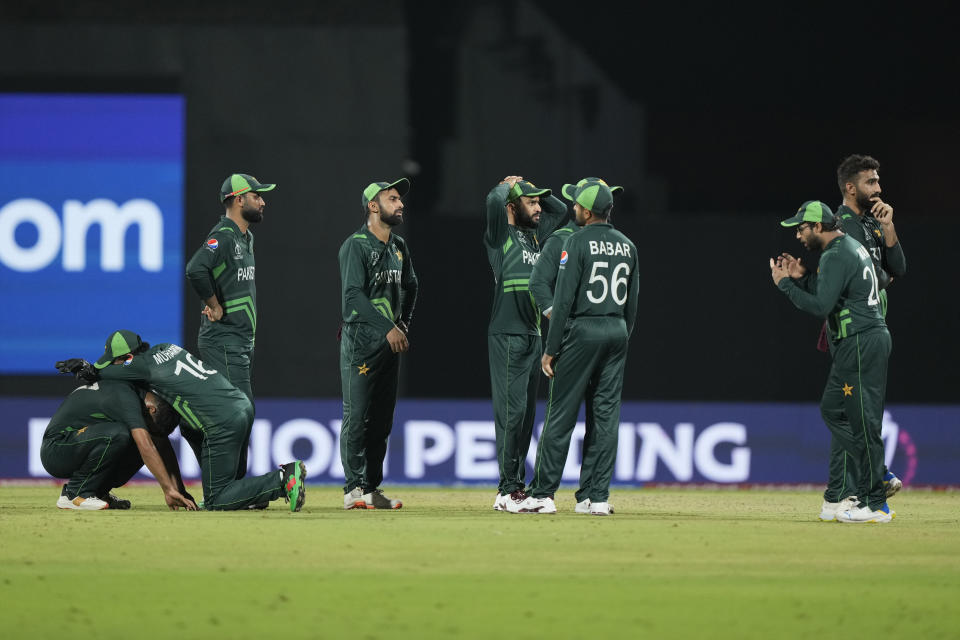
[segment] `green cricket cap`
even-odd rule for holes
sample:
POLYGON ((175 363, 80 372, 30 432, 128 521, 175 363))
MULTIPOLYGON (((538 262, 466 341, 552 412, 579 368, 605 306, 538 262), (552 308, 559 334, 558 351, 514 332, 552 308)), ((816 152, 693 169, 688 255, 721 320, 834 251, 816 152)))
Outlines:
POLYGON ((368 202, 372 200, 382 191, 395 188, 401 197, 405 195, 409 190, 410 186, 410 181, 406 178, 401 178, 391 183, 385 182, 374 182, 365 187, 362 194, 362 207, 366 210, 368 202))
POLYGON ((522 180, 516 183, 511 189, 508 195, 508 201, 513 201, 522 196, 531 197, 548 196, 552 193, 550 189, 542 189, 538 188, 532 183, 528 181, 522 180))
POLYGON ((612 206, 614 194, 622 192, 623 186, 609 186, 603 179, 595 177, 589 177, 580 180, 575 184, 565 184, 561 191, 565 198, 579 204, 592 212, 601 212, 612 206))
POLYGON ((831 209, 821 201, 812 200, 803 203, 797 211, 795 215, 781 222, 781 226, 788 227, 797 226, 803 222, 818 223, 832 223, 835 219, 831 209))
POLYGON ((114 359, 132 352, 141 346, 142 342, 140 336, 130 331, 124 330, 118 330, 110 334, 106 341, 104 355, 93 365, 100 370, 111 364, 114 359))
POLYGON ((260 183, 256 178, 246 174, 237 173, 229 176, 222 184, 220 194, 220 201, 223 202, 229 197, 239 195, 249 191, 264 192, 273 190, 277 185, 260 183))

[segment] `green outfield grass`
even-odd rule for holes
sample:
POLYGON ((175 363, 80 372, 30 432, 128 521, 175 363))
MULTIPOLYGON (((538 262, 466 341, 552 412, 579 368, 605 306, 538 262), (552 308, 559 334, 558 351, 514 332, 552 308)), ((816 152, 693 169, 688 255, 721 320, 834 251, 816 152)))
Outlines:
POLYGON ((818 522, 820 495, 812 491, 615 490, 611 498, 618 512, 609 518, 573 514, 573 492, 560 491, 556 516, 514 515, 492 511, 493 490, 388 488, 388 494, 405 500, 402 511, 343 511, 339 487, 309 486, 303 512, 293 515, 281 501, 262 512, 206 513, 167 512, 156 486, 129 487, 116 493, 135 502, 131 511, 80 512, 56 510, 57 487, 6 487, 0 487, 0 638, 18 638, 380 638, 878 638, 882 637, 957 638, 960 630, 960 493, 902 492, 890 503, 898 517, 888 525, 846 525, 818 522))

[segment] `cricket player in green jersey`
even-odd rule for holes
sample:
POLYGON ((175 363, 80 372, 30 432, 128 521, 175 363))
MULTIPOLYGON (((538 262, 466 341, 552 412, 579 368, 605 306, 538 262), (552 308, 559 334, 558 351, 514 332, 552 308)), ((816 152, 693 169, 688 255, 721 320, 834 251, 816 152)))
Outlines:
POLYGON ((564 193, 572 195, 576 222, 582 229, 569 237, 562 250, 548 334, 541 361, 542 371, 551 379, 543 430, 540 437, 532 482, 518 513, 557 513, 553 495, 559 486, 581 401, 586 404, 586 428, 577 511, 610 516, 609 489, 616 457, 623 380, 628 338, 636 321, 638 292, 637 253, 634 243, 610 224, 614 193, 602 180, 583 180, 575 187, 565 184, 564 193))
MULTIPOLYGON (((537 232, 537 236, 540 243, 540 255, 531 272, 529 288, 542 315, 549 320, 552 311, 554 290, 559 268, 559 262, 563 246, 567 239, 580 228, 564 207, 562 219, 551 230, 545 227, 544 221, 547 217, 546 205, 537 232)), ((599 178, 592 177, 583 179, 575 185, 565 185, 562 191, 563 196, 569 200, 573 200, 573 193, 577 187, 589 181, 603 181, 599 178)), ((622 191, 622 186, 613 186, 609 188, 614 195, 622 191)))
MULTIPOLYGON (((887 288, 895 279, 906 275, 906 260, 893 221, 893 207, 881 199, 881 190, 878 171, 880 163, 870 156, 854 154, 844 159, 837 169, 837 177, 843 200, 836 213, 841 229, 856 240, 869 251, 878 279, 881 313, 886 319, 888 304, 887 288)), ((885 466, 884 471, 884 484, 888 498, 897 493, 902 486, 902 481, 885 466)), ((843 486, 827 488, 827 501, 846 496, 854 485, 848 476, 843 486)), ((835 442, 831 448, 831 464, 843 466, 842 448, 835 442)))
POLYGON ((391 230, 403 221, 404 207, 402 199, 411 185, 405 177, 393 182, 372 182, 362 192, 363 225, 343 242, 338 255, 341 283, 342 325, 340 335, 340 369, 343 403, 343 414, 340 438, 340 456, 345 475, 344 509, 400 509, 403 502, 385 496, 379 487, 383 480, 383 464, 393 423, 399 377, 399 354, 409 349, 408 334, 418 292, 418 283, 407 242, 391 230))
POLYGON ((539 314, 529 288, 531 272, 539 256, 539 245, 536 232, 546 206, 554 210, 554 229, 566 213, 566 206, 551 195, 551 190, 539 188, 519 176, 508 176, 489 192, 486 199, 486 225, 484 243, 494 278, 493 306, 488 327, 488 352, 499 476, 498 491, 492 508, 502 511, 512 510, 524 500, 525 462, 532 435, 539 379, 537 364, 541 347, 539 314))
MULTIPOLYGON (((567 216, 566 222, 547 235, 543 235, 543 218, 537 235, 541 238, 541 249, 540 256, 530 275, 530 290, 542 315, 549 321, 552 310, 555 285, 559 271, 559 264, 564 244, 572 234, 580 229, 575 218, 567 216)), ((584 496, 589 495, 589 468, 581 476, 575 511, 579 513, 590 513, 590 500, 584 496)), ((581 180, 576 184, 565 184, 561 192, 565 199, 573 201, 576 188, 587 183, 599 182, 606 184, 601 178, 589 177, 581 180)), ((595 431, 591 431, 590 437, 583 440, 583 452, 589 451, 595 431)), ((611 193, 615 196, 622 191, 622 186, 610 186, 611 193)), ((611 504, 610 511, 614 510, 611 504)))
MULTIPOLYGON (((879 282, 868 250, 851 237, 843 233, 829 207, 818 201, 806 201, 794 216, 782 222, 783 227, 796 227, 796 238, 808 249, 822 251, 817 272, 811 275, 798 260, 786 252, 770 263, 772 280, 797 308, 826 319, 828 335, 831 342, 832 365, 820 404, 821 414, 833 437, 843 448, 848 466, 852 465, 851 475, 858 483, 856 495, 834 505, 823 505, 822 510, 831 509, 839 522, 888 522, 896 515, 887 505, 884 483, 884 452, 881 433, 891 339, 881 312, 879 282)), ((833 475, 843 472, 831 465, 828 486, 840 481, 833 475)))
MULTIPOLYGON (((150 347, 133 332, 123 330, 114 332, 107 338, 104 355, 92 366, 100 380, 119 380, 145 385, 171 405, 180 417, 181 433, 191 430, 199 434, 198 462, 201 468, 205 510, 239 510, 283 497, 289 501, 292 511, 299 511, 304 501, 306 469, 300 460, 282 465, 279 472, 272 472, 256 477, 244 477, 238 471, 254 414, 250 400, 223 376, 178 345, 163 343, 150 347)), ((58 369, 86 376, 89 365, 83 361, 70 360, 58 364, 58 369)))
POLYGON ((856 240, 868 250, 878 276, 878 283, 881 293, 881 312, 886 317, 886 290, 895 278, 903 277, 906 273, 906 261, 893 221, 893 207, 882 200, 878 171, 880 164, 872 156, 854 155, 846 157, 837 170, 838 182, 844 201, 837 209, 836 216, 844 233, 856 240))
POLYGON ((254 236, 250 226, 262 222, 265 203, 261 193, 273 190, 276 184, 263 184, 248 174, 232 174, 222 184, 220 194, 225 213, 212 228, 203 244, 196 252, 186 266, 187 279, 201 300, 202 316, 198 342, 201 357, 207 365, 217 370, 253 402, 251 376, 257 320, 254 244, 254 236))
MULTIPOLYGON (((249 226, 262 222, 265 203, 261 193, 273 190, 277 184, 263 184, 249 174, 232 174, 221 184, 220 197, 225 213, 213 227, 202 245, 186 265, 186 277, 202 302, 201 325, 198 337, 198 346, 202 360, 240 389, 255 407, 251 381, 257 319, 254 246, 254 235, 249 226)), ((246 473, 247 445, 250 435, 248 430, 242 448, 239 468, 240 478, 246 473)), ((185 435, 195 449, 199 447, 196 431, 188 431, 185 435)))
POLYGON ((45 431, 40 450, 40 459, 46 471, 55 477, 68 479, 57 502, 57 508, 82 510, 129 509, 131 504, 111 494, 111 489, 125 485, 145 463, 163 490, 165 501, 171 510, 179 509, 196 510, 197 506, 183 487, 175 455, 166 436, 153 433, 155 429, 151 415, 156 414, 163 401, 146 391, 144 401, 131 383, 116 381, 102 381, 76 388, 59 407, 45 431))

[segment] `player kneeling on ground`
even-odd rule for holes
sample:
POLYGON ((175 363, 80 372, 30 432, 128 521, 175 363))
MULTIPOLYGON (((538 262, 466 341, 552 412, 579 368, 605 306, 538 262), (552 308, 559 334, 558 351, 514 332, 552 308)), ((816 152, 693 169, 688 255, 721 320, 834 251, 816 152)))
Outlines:
POLYGON ((45 431, 40 451, 41 462, 48 473, 56 477, 68 479, 57 502, 58 508, 80 510, 128 509, 132 506, 128 500, 121 500, 111 493, 112 489, 124 486, 145 463, 163 489, 165 501, 171 510, 184 509, 196 510, 197 506, 183 485, 175 455, 165 433, 161 434, 153 417, 171 408, 153 393, 139 392, 131 383, 119 381, 103 381, 80 387, 71 392, 54 415, 45 431))
POLYGON ((301 460, 282 465, 279 473, 273 472, 256 477, 244 477, 246 470, 241 462, 253 419, 253 407, 246 396, 215 370, 206 368, 203 362, 179 346, 165 342, 151 347, 130 331, 115 331, 108 338, 103 356, 93 365, 78 359, 57 362, 59 371, 74 373, 83 380, 117 380, 147 385, 159 396, 170 403, 179 416, 182 433, 194 447, 201 470, 204 495, 203 507, 208 510, 241 510, 283 497, 290 502, 291 511, 299 511, 304 503, 306 470, 301 460))

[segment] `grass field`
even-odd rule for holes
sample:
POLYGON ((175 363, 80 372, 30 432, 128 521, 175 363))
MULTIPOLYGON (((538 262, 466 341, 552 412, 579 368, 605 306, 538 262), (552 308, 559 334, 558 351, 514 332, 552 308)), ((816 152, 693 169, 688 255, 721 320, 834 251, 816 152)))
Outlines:
POLYGON ((116 493, 135 502, 131 511, 80 512, 56 510, 56 487, 0 487, 0 637, 5 638, 445 638, 875 638, 879 637, 958 638, 960 629, 960 492, 902 492, 890 503, 899 516, 888 525, 843 525, 816 521, 821 497, 814 491, 613 490, 617 514, 608 518, 574 514, 572 491, 560 491, 556 516, 514 515, 492 511, 493 490, 387 488, 406 503, 400 511, 343 511, 339 487, 309 486, 304 511, 293 515, 281 501, 262 512, 207 513, 167 512, 156 486, 130 487, 116 493))

